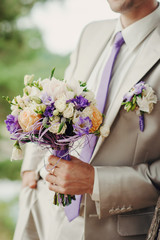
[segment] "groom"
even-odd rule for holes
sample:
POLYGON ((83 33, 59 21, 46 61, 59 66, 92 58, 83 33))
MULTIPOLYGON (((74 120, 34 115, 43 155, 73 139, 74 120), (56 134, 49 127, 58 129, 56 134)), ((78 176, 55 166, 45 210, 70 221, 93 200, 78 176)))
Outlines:
MULTIPOLYGON (((112 10, 121 14, 119 20, 109 20, 92 23, 86 26, 82 34, 76 51, 72 54, 70 66, 67 68, 65 79, 72 81, 81 79, 88 82, 88 86, 97 94, 106 64, 112 54, 115 38, 117 33, 121 32, 123 44, 120 48, 112 67, 110 83, 104 110, 106 117, 105 123, 110 129, 110 133, 108 137, 104 139, 100 137, 97 142, 88 163, 82 162, 77 155, 72 156, 70 162, 63 160, 59 162, 53 173, 44 174, 44 169, 39 171, 41 178, 45 178, 49 184, 44 188, 48 186, 51 191, 74 195, 83 195, 80 212, 80 216, 70 223, 68 223, 63 209, 53 206, 47 213, 51 216, 49 221, 53 223, 52 227, 48 228, 48 235, 43 233, 41 228, 36 238, 45 240, 54 239, 60 240, 77 239, 94 240, 100 239, 115 240, 141 240, 145 239, 151 222, 155 205, 158 197, 160 186, 160 104, 160 25, 160 8, 156 0, 108 0, 112 10), (154 90, 158 100, 151 114, 145 113, 144 116, 145 127, 142 133, 139 128, 139 118, 134 111, 127 112, 121 105, 124 95, 137 83, 142 80, 154 90)), ((23 175, 23 187, 30 186, 30 188, 37 188, 37 197, 41 185, 44 180, 39 181, 35 180, 35 171, 43 153, 31 147, 26 154, 22 167, 23 175)), ((57 157, 51 156, 49 158, 48 170, 52 168, 57 162, 57 157)), ((32 220, 38 225, 35 214, 32 214, 32 220)), ((34 203, 40 201, 38 197, 34 203)), ((32 233, 28 239, 32 239, 32 233)), ((31 211, 33 206, 29 206, 31 211)), ((48 224, 44 219, 44 224, 48 224)))

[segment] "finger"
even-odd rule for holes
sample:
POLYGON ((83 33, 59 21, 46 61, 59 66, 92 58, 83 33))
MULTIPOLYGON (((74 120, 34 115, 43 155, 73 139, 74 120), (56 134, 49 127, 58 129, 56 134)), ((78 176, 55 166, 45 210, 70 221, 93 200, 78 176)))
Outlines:
POLYGON ((46 180, 47 181, 51 184, 56 184, 56 177, 54 175, 48 174, 47 173, 46 180))
POLYGON ((49 165, 50 164, 54 166, 59 167, 63 166, 66 162, 67 161, 53 155, 50 155, 48 158, 49 165))
POLYGON ((63 194, 67 194, 67 193, 63 187, 57 185, 49 184, 49 190, 59 193, 63 194))
POLYGON ((50 155, 48 158, 48 162, 52 165, 54 165, 58 162, 59 158, 53 155, 50 155))
POLYGON ((46 170, 51 173, 54 169, 53 166, 54 165, 48 164, 46 166, 46 170))

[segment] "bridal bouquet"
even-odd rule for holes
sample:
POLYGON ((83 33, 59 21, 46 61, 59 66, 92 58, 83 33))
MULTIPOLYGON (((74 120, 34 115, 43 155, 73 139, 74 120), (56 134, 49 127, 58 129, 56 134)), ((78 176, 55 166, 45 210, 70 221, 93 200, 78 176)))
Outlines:
MULTIPOLYGON (((81 138, 90 134, 99 135, 105 135, 105 128, 102 124, 103 120, 103 116, 96 107, 96 101, 93 92, 88 90, 85 82, 75 82, 71 84, 65 81, 61 81, 54 78, 54 70, 53 70, 50 78, 34 80, 34 75, 26 75, 24 78, 24 83, 23 96, 17 96, 11 101, 7 96, 6 99, 11 106, 11 114, 7 116, 6 123, 7 128, 11 135, 11 139, 16 141, 14 145, 12 156, 12 160, 22 159, 21 145, 30 142, 36 143, 46 148, 54 150, 54 154, 61 159, 70 160, 69 154, 69 150, 71 150, 74 143, 81 138)), ((54 204, 58 205, 61 204, 64 206, 69 205, 75 196, 66 195, 55 193, 54 204)))

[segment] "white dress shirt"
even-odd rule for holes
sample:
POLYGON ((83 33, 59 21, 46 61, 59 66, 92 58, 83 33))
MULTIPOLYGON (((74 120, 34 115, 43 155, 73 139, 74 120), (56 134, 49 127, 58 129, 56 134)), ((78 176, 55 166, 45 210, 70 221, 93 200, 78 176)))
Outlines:
MULTIPOLYGON (((122 31, 122 35, 124 39, 125 43, 123 44, 117 57, 113 68, 111 81, 110 83, 108 95, 106 105, 106 119, 107 117, 107 112, 109 112, 113 102, 121 86, 122 82, 124 82, 128 71, 132 66, 137 56, 140 55, 142 50, 145 46, 155 28, 157 27, 160 20, 160 5, 156 10, 142 19, 136 22, 124 29, 123 28, 119 17, 116 28, 114 33, 106 47, 100 57, 95 67, 92 72, 88 81, 88 88, 92 90, 96 94, 98 90, 97 84, 99 86, 101 79, 102 73, 108 58, 109 58, 113 45, 114 39, 117 32, 122 31), (93 86, 97 86, 94 89, 93 86)), ((92 196, 92 200, 99 201, 99 188, 97 172, 96 167, 94 167, 95 171, 95 176, 93 192, 92 196)))

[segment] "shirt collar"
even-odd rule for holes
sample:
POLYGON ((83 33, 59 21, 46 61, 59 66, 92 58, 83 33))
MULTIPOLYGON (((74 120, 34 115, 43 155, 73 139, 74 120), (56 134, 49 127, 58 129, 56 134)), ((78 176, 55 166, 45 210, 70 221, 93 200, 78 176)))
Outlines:
POLYGON ((145 17, 128 26, 127 28, 123 29, 120 18, 118 20, 117 25, 115 31, 113 35, 113 39, 111 40, 114 40, 114 38, 117 32, 122 31, 122 35, 127 46, 128 47, 132 50, 136 48, 153 30, 157 27, 160 21, 160 5, 158 8, 151 13, 145 17))

